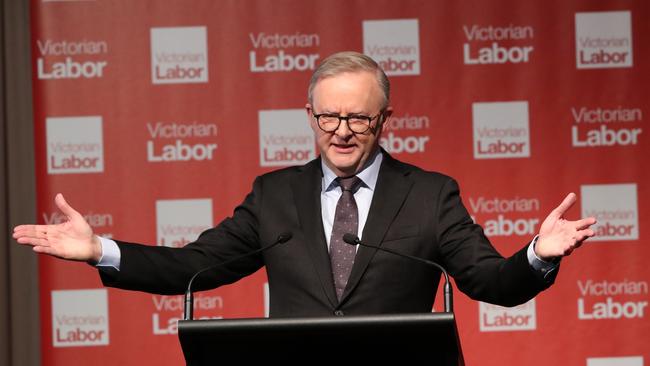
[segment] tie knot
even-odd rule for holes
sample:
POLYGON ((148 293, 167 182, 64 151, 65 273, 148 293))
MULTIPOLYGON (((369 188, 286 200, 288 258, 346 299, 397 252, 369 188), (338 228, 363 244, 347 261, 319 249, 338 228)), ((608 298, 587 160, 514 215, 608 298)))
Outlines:
POLYGON ((341 177, 337 178, 338 182, 341 187, 342 191, 352 191, 350 192, 354 193, 357 191, 360 186, 362 182, 357 176, 350 176, 352 177, 341 178, 341 177))

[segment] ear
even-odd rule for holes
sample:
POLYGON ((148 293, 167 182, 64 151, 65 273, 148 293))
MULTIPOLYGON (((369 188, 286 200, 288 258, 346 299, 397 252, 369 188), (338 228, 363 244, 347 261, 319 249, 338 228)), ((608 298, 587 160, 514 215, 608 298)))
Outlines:
POLYGON ((305 105, 305 109, 308 117, 309 123, 314 133, 318 133, 319 128, 317 126, 314 118, 312 118, 313 112, 313 110, 311 104, 308 103, 305 105))
POLYGON ((379 136, 383 132, 387 123, 389 123, 393 113, 393 109, 391 106, 387 106, 381 116, 381 126, 379 132, 379 136))

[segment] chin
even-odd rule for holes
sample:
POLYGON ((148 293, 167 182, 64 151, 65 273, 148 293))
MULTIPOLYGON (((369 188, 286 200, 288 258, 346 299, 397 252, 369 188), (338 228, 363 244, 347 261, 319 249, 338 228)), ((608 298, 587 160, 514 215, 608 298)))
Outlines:
POLYGON ((342 172, 351 173, 355 171, 358 161, 350 159, 335 159, 331 161, 333 167, 342 172))
POLYGON ((350 170, 354 170, 359 163, 361 159, 362 154, 357 150, 346 153, 337 152, 334 148, 328 150, 325 156, 329 162, 331 167, 341 171, 349 172, 350 170))

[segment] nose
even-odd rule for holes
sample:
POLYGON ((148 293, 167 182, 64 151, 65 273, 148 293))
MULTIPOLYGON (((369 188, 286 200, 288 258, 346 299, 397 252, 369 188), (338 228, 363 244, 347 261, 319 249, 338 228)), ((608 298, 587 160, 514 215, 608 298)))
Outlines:
POLYGON ((345 120, 341 120, 337 129, 337 130, 334 131, 336 135, 342 138, 346 138, 352 135, 353 135, 353 133, 350 129, 348 125, 348 121, 346 118, 345 120))

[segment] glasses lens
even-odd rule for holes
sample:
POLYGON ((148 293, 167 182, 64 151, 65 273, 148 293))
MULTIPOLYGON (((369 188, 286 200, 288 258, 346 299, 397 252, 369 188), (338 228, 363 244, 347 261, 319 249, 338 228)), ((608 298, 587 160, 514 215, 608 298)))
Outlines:
POLYGON ((362 133, 369 129, 369 118, 365 117, 352 117, 348 119, 348 126, 353 132, 358 133, 362 133))
POLYGON ((338 116, 328 115, 320 115, 319 119, 318 117, 318 122, 320 126, 323 130, 328 132, 335 131, 338 127, 339 123, 339 119, 338 116))

